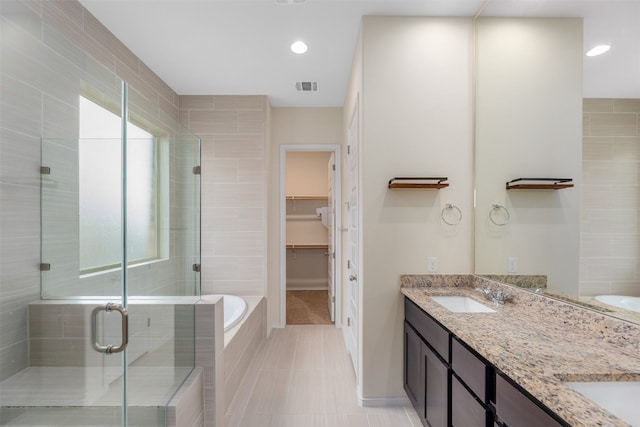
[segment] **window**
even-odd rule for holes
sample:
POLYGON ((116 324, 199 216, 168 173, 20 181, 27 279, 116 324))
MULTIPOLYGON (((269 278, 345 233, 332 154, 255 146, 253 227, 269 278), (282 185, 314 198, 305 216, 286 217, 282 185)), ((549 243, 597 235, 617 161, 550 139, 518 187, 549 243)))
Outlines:
MULTIPOLYGON (((79 179, 79 206, 80 274, 87 274, 121 267, 122 257, 122 166, 121 117, 86 98, 80 97, 79 179)), ((159 241, 159 219, 160 209, 158 204, 159 184, 159 146, 157 138, 149 132, 129 122, 127 126, 127 255, 129 264, 145 262, 160 258, 159 241)))

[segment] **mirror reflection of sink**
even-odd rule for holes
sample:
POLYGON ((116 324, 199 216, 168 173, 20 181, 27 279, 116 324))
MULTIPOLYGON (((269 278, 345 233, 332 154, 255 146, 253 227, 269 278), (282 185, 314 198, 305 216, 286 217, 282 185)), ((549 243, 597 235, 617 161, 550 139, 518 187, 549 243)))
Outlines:
POLYGON ((626 421, 633 426, 640 426, 640 407, 638 404, 638 396, 640 396, 640 381, 598 381, 596 382, 565 382, 569 387, 591 400, 618 417, 626 421))
POLYGON ((445 307, 450 311, 458 313, 494 313, 496 311, 468 297, 460 296, 432 296, 431 298, 437 303, 445 307))

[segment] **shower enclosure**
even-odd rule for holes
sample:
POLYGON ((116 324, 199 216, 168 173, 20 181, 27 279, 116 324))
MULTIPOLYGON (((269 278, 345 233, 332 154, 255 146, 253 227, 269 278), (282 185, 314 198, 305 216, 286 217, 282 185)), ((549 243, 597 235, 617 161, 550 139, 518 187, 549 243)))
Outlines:
POLYGON ((193 369, 195 357, 195 329, 194 306, 200 296, 200 140, 185 130, 162 109, 58 34, 56 50, 70 55, 70 59, 55 64, 60 76, 48 76, 54 84, 64 88, 69 107, 60 112, 60 129, 51 129, 55 137, 41 139, 41 300, 27 301, 29 350, 27 368, 0 383, 0 425, 167 426, 167 406, 193 369))

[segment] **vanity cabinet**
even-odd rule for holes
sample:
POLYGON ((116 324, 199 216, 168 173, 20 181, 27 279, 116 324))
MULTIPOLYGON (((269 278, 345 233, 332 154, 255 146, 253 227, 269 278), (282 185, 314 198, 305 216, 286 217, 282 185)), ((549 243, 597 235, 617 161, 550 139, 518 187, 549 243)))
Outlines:
POLYGON ((565 422, 533 399, 473 349, 442 326, 434 319, 409 299, 405 297, 404 348, 404 388, 425 427, 512 427, 527 426, 546 427, 569 426, 565 422))

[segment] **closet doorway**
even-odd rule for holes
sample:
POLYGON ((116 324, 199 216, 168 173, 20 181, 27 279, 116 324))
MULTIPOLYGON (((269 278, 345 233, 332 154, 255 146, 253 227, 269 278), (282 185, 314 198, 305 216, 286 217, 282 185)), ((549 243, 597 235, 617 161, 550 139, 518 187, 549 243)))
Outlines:
POLYGON ((281 146, 281 192, 281 324, 334 324, 340 328, 341 301, 338 268, 340 258, 338 236, 340 213, 339 145, 309 146, 281 146))

